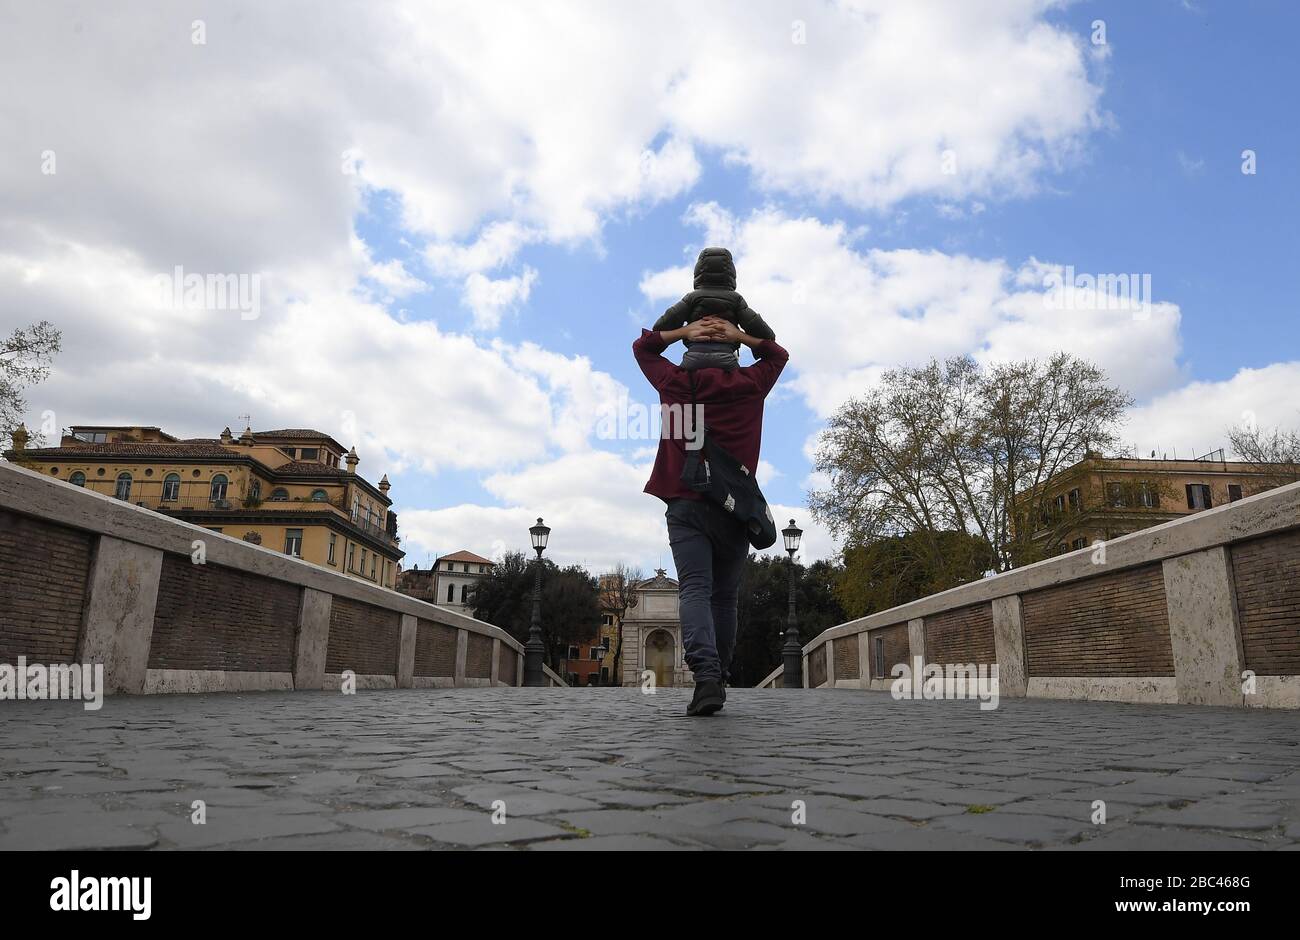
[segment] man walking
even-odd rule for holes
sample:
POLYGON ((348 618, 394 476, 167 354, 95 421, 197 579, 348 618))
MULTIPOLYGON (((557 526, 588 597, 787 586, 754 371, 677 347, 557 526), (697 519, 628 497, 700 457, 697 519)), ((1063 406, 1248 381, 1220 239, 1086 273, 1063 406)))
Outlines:
MULTIPOLYGON (((693 439, 682 433, 662 433, 653 472, 643 491, 665 500, 670 545, 678 575, 684 654, 695 681, 695 693, 687 715, 710 715, 724 707, 725 681, 736 640, 737 592, 750 546, 746 526, 719 504, 705 498, 681 480, 689 443, 696 448, 702 429, 688 421, 683 424, 693 439)), ((736 458, 750 472, 758 466, 764 401, 788 361, 788 353, 774 341, 751 336, 726 319, 707 317, 677 329, 654 332, 645 330, 632 346, 639 366, 659 394, 661 405, 676 406, 675 413, 701 413, 711 440, 736 458), (662 351, 677 340, 744 344, 751 349, 757 362, 747 367, 709 367, 688 371, 664 358, 662 351)))

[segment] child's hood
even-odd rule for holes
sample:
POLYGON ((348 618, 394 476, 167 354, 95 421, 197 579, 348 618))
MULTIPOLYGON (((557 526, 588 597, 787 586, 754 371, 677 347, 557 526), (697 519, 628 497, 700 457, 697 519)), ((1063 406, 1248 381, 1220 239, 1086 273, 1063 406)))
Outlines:
POLYGON ((734 291, 737 284, 736 271, 730 251, 724 248, 710 247, 700 252, 694 270, 694 288, 698 290, 708 288, 719 288, 734 291))

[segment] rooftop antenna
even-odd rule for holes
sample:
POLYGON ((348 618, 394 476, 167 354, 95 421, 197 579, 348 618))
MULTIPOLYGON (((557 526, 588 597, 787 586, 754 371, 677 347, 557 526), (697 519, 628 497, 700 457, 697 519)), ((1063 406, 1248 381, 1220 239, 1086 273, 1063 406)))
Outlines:
POLYGON ((242 415, 237 416, 243 423, 244 421, 246 427, 251 428, 251 415, 247 414, 242 415))

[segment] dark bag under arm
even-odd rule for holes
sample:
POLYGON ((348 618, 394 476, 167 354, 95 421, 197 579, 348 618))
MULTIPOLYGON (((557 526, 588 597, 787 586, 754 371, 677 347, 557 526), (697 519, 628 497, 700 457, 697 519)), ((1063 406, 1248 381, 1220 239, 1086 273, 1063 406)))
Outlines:
MULTIPOLYGON (((763 550, 776 542, 777 532, 770 508, 750 468, 744 465, 714 440, 706 424, 701 427, 702 446, 695 450, 687 449, 681 478, 681 482, 721 507, 745 525, 749 543, 754 549, 763 550)), ((695 379, 693 373, 690 377, 692 410, 697 414, 695 379)))

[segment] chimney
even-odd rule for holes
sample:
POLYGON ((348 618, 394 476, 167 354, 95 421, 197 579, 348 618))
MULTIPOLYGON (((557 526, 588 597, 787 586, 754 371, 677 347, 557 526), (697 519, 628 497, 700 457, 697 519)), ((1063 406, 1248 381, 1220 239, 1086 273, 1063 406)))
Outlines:
POLYGON ((226 427, 221 433, 220 440, 222 444, 229 445, 233 443, 234 439, 230 428, 226 427))
POLYGON ((13 450, 17 451, 22 451, 26 449, 30 436, 24 424, 20 423, 18 427, 12 433, 13 450))
POLYGON ((348 473, 355 473, 359 460, 354 445, 348 453, 346 457, 346 462, 348 473))
POLYGON ((386 496, 391 489, 391 485, 386 474, 381 479, 378 485, 380 492, 386 496))
POLYGON ((251 428, 246 426, 245 430, 239 439, 239 443, 244 445, 251 446, 255 443, 251 428))

